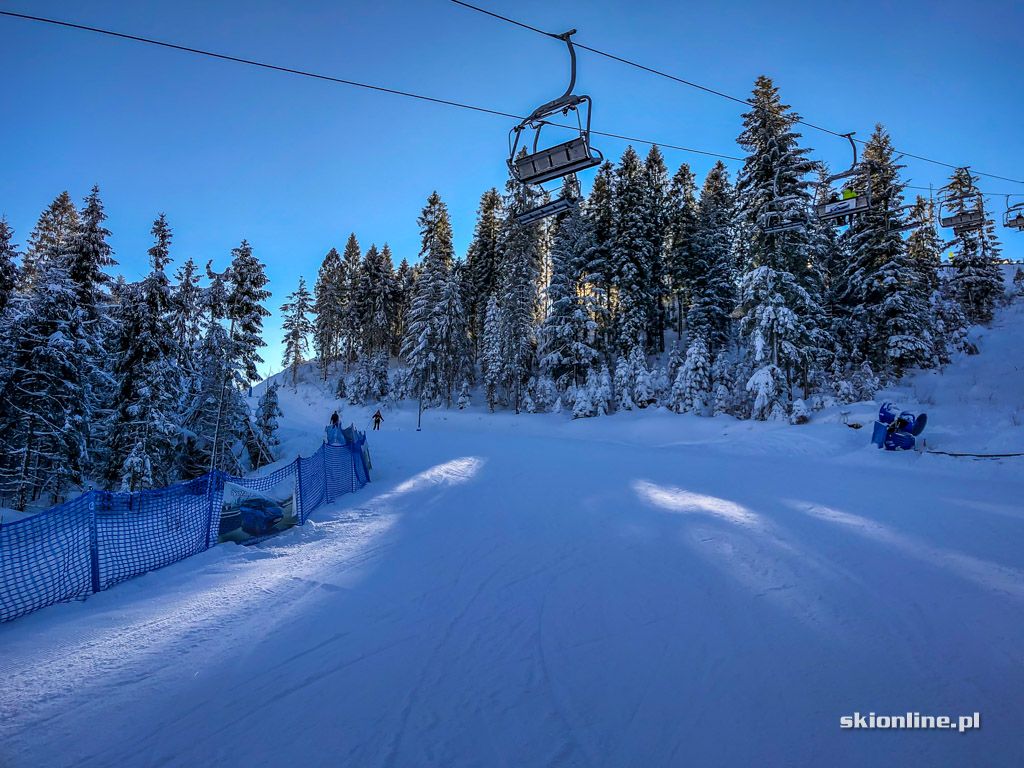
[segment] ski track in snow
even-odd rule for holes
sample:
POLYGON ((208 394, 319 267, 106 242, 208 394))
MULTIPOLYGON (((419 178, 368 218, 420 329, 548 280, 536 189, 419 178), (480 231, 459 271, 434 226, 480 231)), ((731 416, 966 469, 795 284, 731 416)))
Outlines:
MULTIPOLYGON (((315 514, 315 522, 250 548, 223 546, 76 603, 56 606, 0 627, 0 767, 75 766, 590 766, 877 765, 998 766, 1022 764, 1024 589, 1022 464, 960 462, 943 457, 883 454, 864 447, 868 434, 838 425, 838 413, 799 429, 644 412, 591 421, 427 411, 422 434, 408 411, 390 413, 385 432, 371 433, 375 482, 315 514), (856 712, 982 715, 976 733, 840 731, 838 717, 856 712)), ((948 445, 958 433, 947 390, 974 380, 985 354, 960 361, 941 379, 925 378, 940 401, 939 439, 948 445)), ((284 394, 295 437, 315 445, 324 405, 302 392, 284 394)), ((1020 439, 1010 423, 977 443, 1012 448, 1020 439)), ((1002 337, 989 335, 979 342, 1001 351, 1002 337)), ((870 418, 869 408, 853 409, 850 419, 870 418)))

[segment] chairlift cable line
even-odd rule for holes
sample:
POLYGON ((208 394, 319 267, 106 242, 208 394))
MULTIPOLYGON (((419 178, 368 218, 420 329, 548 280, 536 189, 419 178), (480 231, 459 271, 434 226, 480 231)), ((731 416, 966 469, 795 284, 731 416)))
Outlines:
MULTIPOLYGON (((0 16, 4 16, 45 23, 68 28, 100 34, 252 66, 380 92, 474 111, 522 121, 522 116, 511 113, 459 102, 341 78, 258 61, 153 39, 59 20, 0 10, 0 16)), ((742 158, 612 133, 593 130, 592 134, 644 144, 656 145, 669 149, 738 161, 742 158)), ((552 127, 569 128, 573 126, 551 123, 552 127)))
MULTIPOLYGON (((115 31, 48 18, 0 10, 0 15, 100 34, 257 67, 375 91, 450 106, 512 119, 521 120, 523 116, 483 107, 345 79, 253 60, 115 31)), ((743 158, 661 142, 602 131, 592 130, 593 134, 611 138, 686 152, 741 162, 743 158)), ((551 37, 558 37, 530 26, 456 0, 451 0, 467 7, 551 37)), ((980 190, 985 196, 1024 196, 1024 193, 997 193, 980 190)), ((569 128, 573 126, 552 123, 552 127, 569 128)), ((929 187, 908 187, 925 190, 929 187)), ((730 99, 742 101, 723 94, 730 99)), ((712 89, 703 89, 718 94, 712 89)), ((575 43, 576 47, 587 47, 575 43)))
MULTIPOLYGON (((596 48, 574 41, 573 46, 616 61, 732 101, 750 107, 750 101, 699 84, 596 48)), ((460 0, 450 0, 450 2, 543 35, 557 38, 557 36, 526 24, 460 0)), ((907 152, 895 150, 904 156, 953 169, 964 167, 907 152)), ((826 133, 835 137, 844 138, 845 134, 836 132, 819 125, 800 119, 798 123, 807 127, 826 133)), ((1023 180, 976 171, 972 174, 1017 183, 1024 184, 1023 180)), ((853 140, 866 146, 867 142, 861 139, 853 140)))

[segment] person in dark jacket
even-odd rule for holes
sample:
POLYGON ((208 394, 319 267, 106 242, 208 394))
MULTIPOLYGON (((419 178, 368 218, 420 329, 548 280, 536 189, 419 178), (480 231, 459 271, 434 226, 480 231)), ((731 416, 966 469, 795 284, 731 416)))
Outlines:
POLYGON ((339 416, 336 410, 331 416, 330 423, 331 427, 337 427, 339 422, 339 416))
POLYGON ((374 425, 373 430, 379 430, 380 423, 383 421, 383 417, 379 409, 378 409, 373 416, 374 425))

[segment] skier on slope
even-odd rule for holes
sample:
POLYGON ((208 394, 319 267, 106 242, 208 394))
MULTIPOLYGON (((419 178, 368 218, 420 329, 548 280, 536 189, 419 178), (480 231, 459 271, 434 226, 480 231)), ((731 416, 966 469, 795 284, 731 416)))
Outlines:
POLYGON ((336 410, 332 415, 330 420, 330 424, 332 428, 337 427, 339 422, 339 415, 336 410))
POLYGON ((373 429, 379 431, 380 424, 383 420, 383 416, 378 408, 373 417, 374 425, 373 429))

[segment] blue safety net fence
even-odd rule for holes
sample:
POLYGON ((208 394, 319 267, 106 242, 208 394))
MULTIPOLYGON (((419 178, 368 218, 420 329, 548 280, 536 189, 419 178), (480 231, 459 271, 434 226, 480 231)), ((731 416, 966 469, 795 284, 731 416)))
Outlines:
POLYGON ((292 480, 296 523, 302 525, 316 509, 342 495, 356 491, 369 481, 369 456, 362 433, 347 443, 324 443, 316 453, 265 475, 233 478, 220 470, 172 487, 132 493, 115 493, 93 490, 50 510, 0 527, 0 623, 55 603, 85 597, 126 579, 145 573, 209 549, 218 542, 226 482, 261 493, 292 480))

